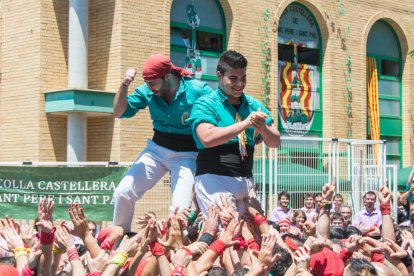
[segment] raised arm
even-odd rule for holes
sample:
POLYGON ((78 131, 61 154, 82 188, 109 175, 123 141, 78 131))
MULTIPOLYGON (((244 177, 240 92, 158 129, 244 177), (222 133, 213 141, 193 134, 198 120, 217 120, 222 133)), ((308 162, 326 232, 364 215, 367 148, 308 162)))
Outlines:
POLYGON ((128 92, 128 88, 134 79, 137 73, 137 69, 135 68, 131 68, 126 71, 126 72, 123 80, 114 99, 113 111, 116 118, 120 118, 125 112, 127 109, 127 99, 126 99, 128 92))

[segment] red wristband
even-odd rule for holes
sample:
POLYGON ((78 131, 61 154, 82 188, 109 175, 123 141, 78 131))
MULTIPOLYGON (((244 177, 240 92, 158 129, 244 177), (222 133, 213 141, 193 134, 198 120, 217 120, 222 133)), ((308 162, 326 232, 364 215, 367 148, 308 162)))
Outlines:
POLYGON ((176 264, 178 265, 175 265, 173 271, 171 272, 171 276, 185 276, 186 274, 186 268, 184 266, 180 265, 176 264))
POLYGON ((45 245, 49 245, 53 244, 54 240, 54 236, 56 229, 54 226, 51 231, 48 233, 46 233, 42 231, 40 231, 40 244, 45 245))
POLYGON ((293 251, 296 251, 298 248, 297 244, 289 237, 286 237, 286 239, 284 241, 287 246, 293 251))
POLYGON ((339 256, 345 264, 351 257, 352 257, 353 253, 348 251, 348 249, 346 248, 344 248, 340 251, 339 256))
POLYGON ((209 249, 213 250, 214 251, 219 255, 222 255, 226 248, 226 247, 225 243, 221 240, 217 240, 215 241, 210 245, 209 249))
POLYGON ((372 261, 375 262, 379 262, 383 263, 384 261, 384 256, 380 253, 374 252, 376 253, 372 253, 371 258, 372 261))
POLYGON ((257 214, 253 216, 254 221, 257 226, 261 226, 259 225, 266 223, 267 225, 267 221, 265 217, 260 214, 257 213, 257 214))
POLYGON ((248 244, 249 249, 259 251, 260 249, 260 247, 256 240, 253 238, 250 239, 245 242, 248 244))
POLYGON ((80 258, 76 248, 72 248, 67 250, 67 254, 69 261, 80 260, 80 258))
POLYGON ((380 210, 382 215, 389 215, 391 212, 391 206, 388 202, 387 204, 380 204, 380 210))
POLYGON ((162 246, 159 242, 155 241, 154 241, 149 244, 151 252, 153 256, 161 256, 165 254, 162 246))
POLYGON ((29 265, 25 265, 25 266, 22 271, 21 274, 22 272, 22 276, 30 276, 35 275, 35 271, 33 271, 27 266, 29 265))
POLYGON ((105 250, 112 250, 112 249, 114 245, 114 243, 107 238, 108 239, 106 239, 102 242, 100 247, 105 250))
POLYGON ((186 247, 183 248, 188 256, 193 256, 193 255, 191 251, 191 250, 186 247))
POLYGON ((231 240, 235 241, 239 241, 239 243, 233 246, 233 249, 236 250, 241 250, 247 247, 248 244, 247 243, 244 238, 245 237, 239 236, 241 237, 236 237, 231 240))

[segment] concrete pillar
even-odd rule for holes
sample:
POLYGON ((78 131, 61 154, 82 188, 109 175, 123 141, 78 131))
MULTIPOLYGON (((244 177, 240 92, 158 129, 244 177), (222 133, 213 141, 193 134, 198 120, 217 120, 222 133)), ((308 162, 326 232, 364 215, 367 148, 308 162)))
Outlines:
POLYGON ((88 89, 88 0, 70 0, 69 19, 69 34, 68 57, 68 88, 88 89))
POLYGON ((74 112, 68 114, 67 123, 67 162, 75 162, 86 161, 87 155, 87 116, 83 113, 74 112))
MULTIPOLYGON (((69 34, 68 57, 68 88, 79 89, 88 89, 88 0, 70 0, 69 17, 69 34)), ((83 113, 69 113, 67 121, 67 162, 75 162, 86 161, 87 155, 87 116, 83 113)))

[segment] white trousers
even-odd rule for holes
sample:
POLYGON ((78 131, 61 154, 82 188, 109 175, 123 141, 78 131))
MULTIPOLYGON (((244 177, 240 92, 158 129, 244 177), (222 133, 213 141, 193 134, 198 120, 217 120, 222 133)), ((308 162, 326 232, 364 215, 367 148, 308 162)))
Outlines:
POLYGON ((125 232, 130 232, 135 206, 135 202, 141 198, 145 192, 149 190, 169 171, 171 176, 172 203, 169 209, 170 213, 177 207, 182 209, 191 207, 192 199, 192 191, 194 183, 195 161, 197 156, 197 152, 177 152, 160 146, 148 138, 146 147, 134 162, 129 170, 123 178, 114 193, 113 200, 114 208, 113 221, 113 225, 122 226, 125 232))
POLYGON ((197 176, 195 180, 195 189, 197 202, 201 211, 205 217, 207 215, 208 207, 213 204, 216 204, 216 200, 219 200, 221 194, 228 195, 231 197, 233 205, 238 211, 240 216, 245 213, 246 207, 243 200, 249 195, 249 191, 254 187, 254 183, 253 178, 224 176, 212 174, 202 174, 204 175, 197 176))

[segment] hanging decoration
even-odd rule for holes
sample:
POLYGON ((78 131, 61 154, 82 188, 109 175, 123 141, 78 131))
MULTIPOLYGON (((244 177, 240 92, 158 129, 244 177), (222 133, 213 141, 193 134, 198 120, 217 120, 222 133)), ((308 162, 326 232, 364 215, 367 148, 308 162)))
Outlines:
MULTIPOLYGON (((201 79, 202 73, 202 64, 200 55, 200 51, 197 46, 196 36, 193 31, 192 41, 184 33, 182 38, 187 48, 186 57, 186 69, 194 73, 196 79, 201 79)), ((194 0, 193 3, 186 6, 187 16, 187 23, 193 30, 197 29, 200 25, 200 19, 197 14, 194 5, 194 0)))
POLYGON ((261 63, 262 65, 261 69, 262 79, 262 102, 265 107, 270 110, 269 106, 270 100, 269 96, 270 94, 270 75, 271 53, 269 39, 269 28, 270 12, 268 8, 264 8, 266 9, 263 11, 260 30, 262 42, 261 45, 262 55, 262 59, 261 63))

